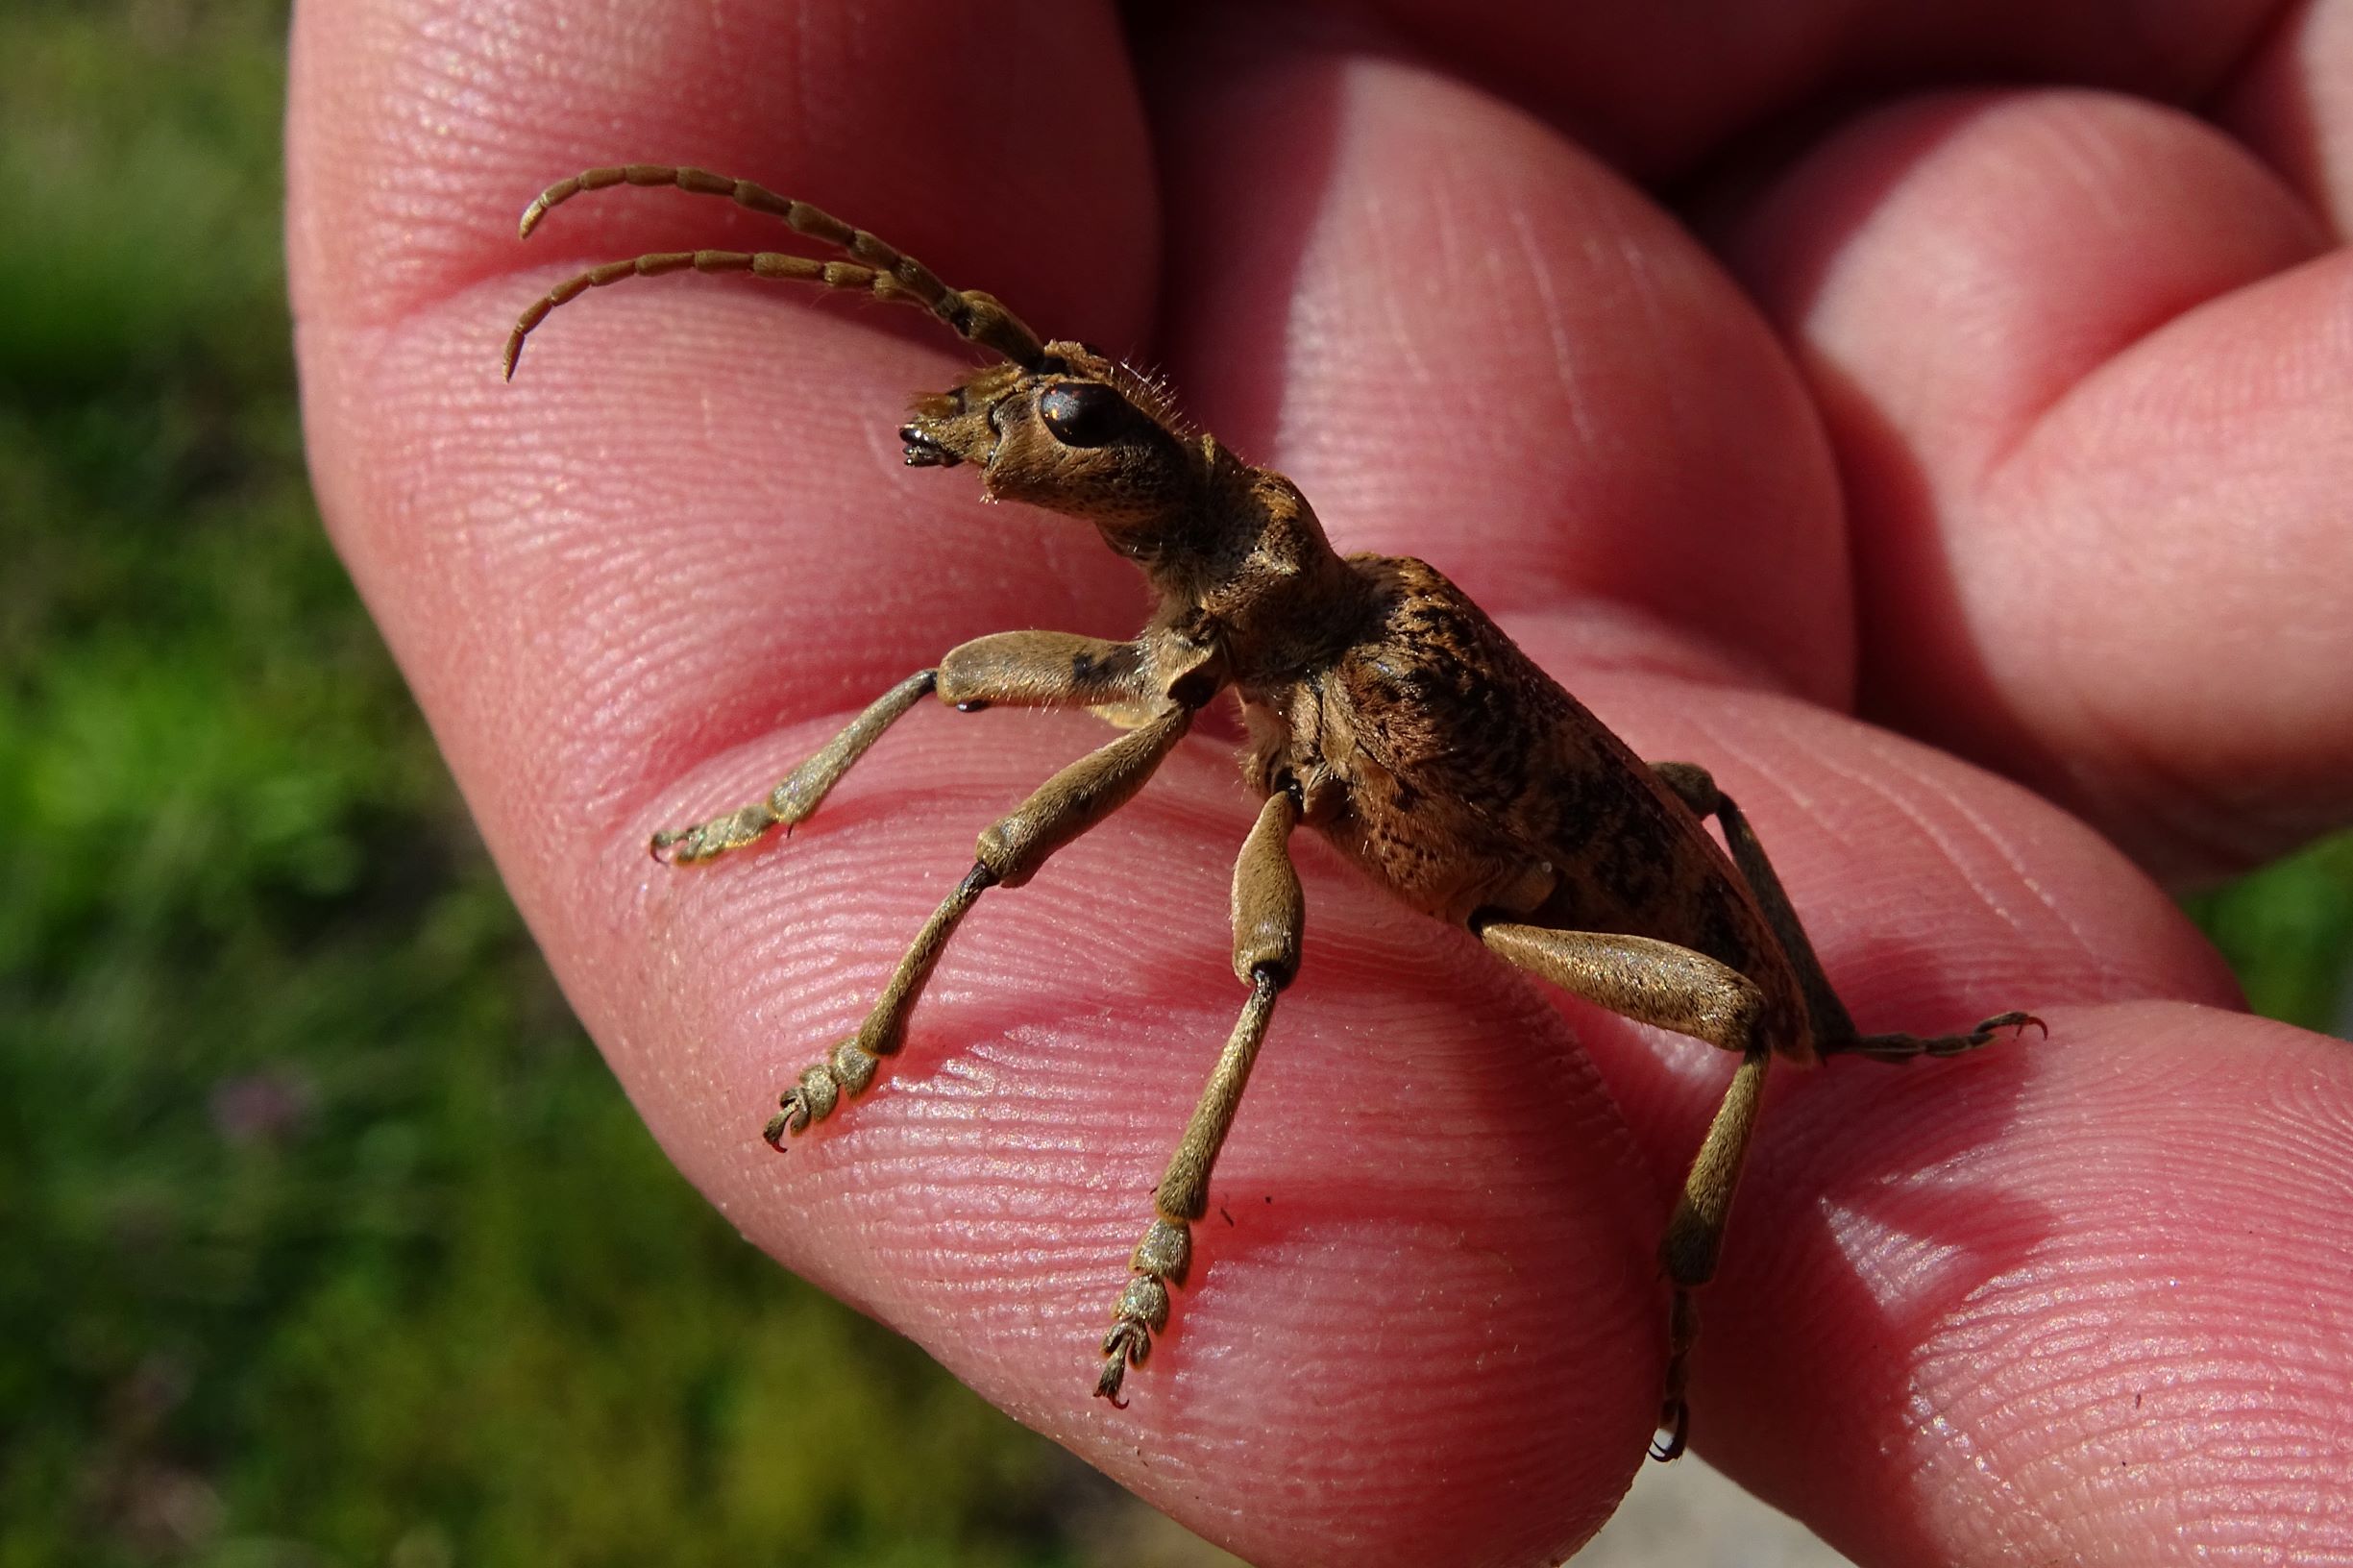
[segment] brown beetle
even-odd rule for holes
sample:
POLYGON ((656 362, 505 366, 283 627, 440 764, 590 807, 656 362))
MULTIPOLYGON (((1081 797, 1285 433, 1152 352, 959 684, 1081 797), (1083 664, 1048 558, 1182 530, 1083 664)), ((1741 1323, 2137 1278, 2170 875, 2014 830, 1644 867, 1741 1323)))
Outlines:
POLYGON ((1740 1053, 1741 1063, 1690 1170, 1659 1252, 1673 1292, 1656 1458, 1674 1458, 1687 1440, 1686 1373, 1699 1321, 1692 1294, 1712 1278, 1769 1061, 1848 1054, 1895 1061, 1957 1053, 2041 1020, 2005 1011, 1956 1036, 1860 1035, 1827 979, 1753 831, 1703 768, 1688 763, 1645 764, 1434 568, 1411 558, 1336 554, 1297 487, 1183 426, 1158 386, 1091 347, 1039 337, 990 294, 955 289, 872 234, 755 184, 683 166, 595 168, 548 188, 523 215, 522 233, 579 192, 625 184, 723 196, 846 254, 849 260, 726 251, 662 253, 600 266, 562 282, 523 313, 505 347, 510 377, 527 334, 559 304, 621 279, 692 269, 806 281, 919 306, 1000 359, 915 403, 900 434, 910 467, 976 466, 987 495, 1083 517, 1145 574, 1161 603, 1145 629, 1126 643, 1047 631, 1012 631, 968 642, 888 691, 758 802, 652 840, 653 853, 680 865, 709 860, 803 820, 891 724, 928 694, 968 713, 994 705, 1086 706, 1126 732, 1060 772, 979 837, 974 866, 921 928, 861 1028, 801 1072, 765 1130, 777 1147, 872 1085, 958 923, 987 889, 1027 882, 1052 853, 1131 799, 1219 692, 1235 690, 1250 731, 1242 771, 1265 803, 1238 856, 1233 886, 1234 972, 1251 992, 1160 1187, 1103 1348, 1095 1393, 1117 1402, 1127 1368, 1143 1361, 1184 1278, 1211 1171, 1281 993, 1299 968, 1305 900, 1287 850, 1295 825, 1313 826, 1377 883, 1430 917, 1468 926, 1499 957, 1616 1013, 1740 1053))

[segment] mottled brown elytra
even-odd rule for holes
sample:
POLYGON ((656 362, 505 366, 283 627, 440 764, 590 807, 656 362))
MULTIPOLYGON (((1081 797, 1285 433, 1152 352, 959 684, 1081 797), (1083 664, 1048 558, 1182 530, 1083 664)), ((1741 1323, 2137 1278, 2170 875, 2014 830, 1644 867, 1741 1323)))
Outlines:
POLYGON ((801 1071, 765 1131, 777 1147, 872 1085, 957 924, 987 889, 1027 882, 1051 854, 1130 800, 1217 694, 1234 689, 1249 727, 1242 772, 1264 803, 1239 852, 1233 886, 1234 970, 1250 993, 1161 1184, 1103 1346, 1094 1392, 1114 1401, 1169 1318, 1169 1284, 1183 1282, 1210 1175, 1281 992, 1298 970, 1305 901, 1287 848, 1294 826, 1313 826, 1378 884, 1428 916, 1467 926, 1500 958, 1619 1014, 1740 1053, 1741 1063, 1690 1170, 1658 1253, 1673 1292, 1656 1458, 1679 1455, 1687 1437, 1686 1372, 1699 1322, 1692 1293, 1712 1278, 1769 1061, 1851 1054, 1894 1061, 1961 1052, 2040 1019, 2005 1011, 1956 1036, 1858 1035, 1747 821, 1701 766, 1644 763, 1434 568, 1411 558, 1336 554, 1299 489, 1182 425, 1160 386, 1082 343, 1042 340, 990 294, 955 289, 872 234, 761 186, 693 168, 636 165, 593 169, 551 186, 524 213, 522 233, 577 193, 624 184, 723 196, 847 256, 824 261, 779 252, 676 251, 608 263, 563 282, 523 313, 505 347, 510 377, 527 336, 557 305, 621 279, 691 269, 798 280, 919 306, 999 359, 916 402, 900 432, 909 467, 977 466, 987 494, 1085 518, 1147 577, 1161 603, 1145 629, 1127 643, 1032 629, 966 642, 886 693, 759 801, 652 840, 653 853, 677 865, 707 861, 805 819, 890 725, 928 694, 967 713, 993 706, 1087 706, 1125 733, 1055 775, 979 838, 974 866, 921 928, 861 1028, 801 1071), (1729 856, 1701 824, 1715 818, 1729 856))

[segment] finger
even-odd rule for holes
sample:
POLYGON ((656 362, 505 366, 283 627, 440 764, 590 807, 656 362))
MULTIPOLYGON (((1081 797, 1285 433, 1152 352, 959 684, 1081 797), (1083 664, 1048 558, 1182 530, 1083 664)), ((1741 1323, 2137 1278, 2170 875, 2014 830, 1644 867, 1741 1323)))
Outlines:
POLYGON ((2053 1041, 1934 1073, 1926 1086, 1874 1085, 1859 1070, 1791 1100, 1779 1158, 1760 1162, 1746 1223, 1774 1242, 1729 1263, 1704 1385, 1728 1407, 1723 1444, 1709 1453, 1861 1561, 2204 1562, 2252 1549, 2314 1562, 2353 1552, 2353 1523, 2337 1505, 2353 1453, 2353 1327, 2341 1266, 2353 1241, 2341 1198, 2353 1177, 2353 1056, 2341 1043, 2234 1014, 2156 1003, 2052 1012, 2053 1041))
MULTIPOLYGON (((1017 894, 991 894, 952 952, 886 1083, 777 1160, 757 1142, 750 1110, 859 1018, 895 950, 968 857, 969 831, 1095 730, 1016 716, 968 720, 920 712, 787 845, 692 876, 616 867, 597 962, 572 992, 689 1173, 765 1246, 913 1334, 979 1387, 1254 1561, 1424 1562, 1456 1552, 1507 1561, 1561 1555, 1597 1523, 1636 1460, 1656 1392, 1659 1317, 1651 1261, 1661 1189, 1692 1144, 1671 1131, 1690 1045, 1667 1067, 1621 1053, 1611 1076, 1658 1163, 1647 1179, 1539 994, 1449 934, 1384 901, 1303 840, 1311 938, 1219 1170, 1196 1271, 1119 1424, 1088 1401, 1089 1352, 1141 1221, 1149 1187, 1238 1000, 1218 938, 1226 859, 1247 815, 1213 747, 1180 757, 1139 802, 1017 894), (1278 1476, 1249 1458, 1285 1453, 1278 1476)), ((1771 777, 1792 769, 1784 728, 1822 775, 1850 778, 1827 862, 1794 862, 1829 950, 1867 1016, 1927 1023, 1975 1004, 1997 971, 2033 1001, 2228 986, 2169 906, 2097 841, 2025 796, 1949 763, 1914 763, 1959 798, 1939 798, 1857 730, 1780 703, 1745 747, 1771 777)), ((1726 757, 1737 698, 1630 678, 1607 692, 1634 733, 1678 754, 1726 757), (1729 709, 1709 733, 1686 716, 1729 709)), ((787 760, 749 756, 719 798, 748 794, 787 760)))
POLYGON ((840 205, 953 278, 987 273, 1001 293, 1100 331, 1131 331, 1152 293, 1150 177, 1115 24, 1102 7, 1067 0, 1009 14, 812 4, 786 11, 646 16, 613 6, 564 10, 532 0, 488 9, 375 0, 354 8, 305 7, 301 18, 302 71, 293 83, 294 284, 302 319, 337 326, 401 320, 475 281, 575 258, 689 247, 697 236, 789 241, 775 222, 706 199, 625 193, 563 210, 527 251, 514 243, 523 204, 556 179, 595 164, 666 159, 757 174, 820 206, 840 205), (1058 113, 1088 132, 1040 144, 1041 124, 1004 111, 1007 101, 1048 94, 1058 113), (1050 196, 1078 197, 1090 219, 1039 247, 1034 217, 1050 196))
MULTIPOLYGON (((1654 1057, 1619 1024, 1574 1019, 1609 1076, 1604 1096, 1538 990, 1486 963, 1465 940, 1388 904, 1303 839, 1311 938, 1217 1174, 1195 1272, 1124 1416, 1090 1405, 1091 1352, 1164 1155, 1238 1000, 1219 940, 1226 860, 1248 817, 1213 747, 1184 753, 1126 814, 1065 852, 1031 888, 988 897, 952 952, 885 1083, 776 1160, 746 1115, 859 1019, 892 956, 968 857, 969 831, 1096 730, 1019 716, 968 720, 920 712, 787 845, 693 876, 617 867, 573 993, 689 1174, 765 1247, 912 1334, 993 1398, 1255 1562, 1556 1559, 1600 1521, 1637 1458, 1655 1401, 1661 1324, 1652 1255, 1667 1189, 1693 1145, 1713 1054, 1678 1041, 1654 1057), (1611 1102, 1627 1107, 1647 1161, 1632 1164, 1611 1102)), ((2017 789, 1803 707, 1625 676, 1596 693, 1648 750, 1710 759, 1757 808, 1838 976, 1870 1024, 1937 1027, 2001 1006, 2156 994, 2228 995, 2229 980, 2168 903, 2102 843, 2017 789), (1794 829, 1765 780, 1784 778, 1821 813, 1794 829)), ((717 797, 745 795, 788 759, 751 755, 717 797)), ((1702 1383, 1699 1431, 1726 1421, 1702 1383)))
POLYGON ((2216 118, 2268 161, 2341 238, 2353 232, 2353 7, 2337 0, 2303 0, 2288 7, 2244 66, 2218 96, 2216 118))
POLYGON ((1420 50, 1475 80, 1490 83, 1567 128, 1606 157, 1648 180, 1683 173, 1756 127, 1803 110, 1805 103, 1882 91, 1889 81, 2022 79, 2084 82, 2176 102, 2195 102, 2221 82, 2262 40, 2285 7, 2277 0, 2218 0, 2155 10, 2124 0, 2050 7, 2018 0, 1966 6, 1854 5, 1833 0, 1759 0, 1690 10, 1634 4, 1509 8, 1482 15, 1475 27, 1442 0, 1372 0, 1357 8, 1420 50))
POLYGON ((2353 694, 2337 675, 2353 654, 2341 586, 2353 573, 2353 543, 2338 525, 2339 454, 2353 434, 2341 398, 2353 274, 2299 204, 2247 155, 2189 117, 2109 96, 2044 92, 1918 101, 1861 120, 1802 160, 1738 229, 1739 263, 1803 352, 1851 490, 1869 709, 2023 778, 2089 816, 2153 866, 2176 874, 2225 870, 2285 848, 2353 814, 2353 694))
MULTIPOLYGON (((2353 1451, 2353 1320, 2340 1280, 2352 1237, 2341 1195, 2353 1187, 2353 1049, 2237 1013, 2228 975, 2156 893, 2058 815, 1950 759, 1792 705, 1694 693, 1668 706, 1636 681, 1597 681, 1585 693, 1646 754, 1700 757, 1741 803, 1785 880, 1835 982, 1865 1030, 1955 1028, 2014 1005, 2045 1016, 2051 1034, 2001 1040, 1961 1060, 1896 1067, 1851 1060, 1781 1074, 1770 1090, 1717 1284, 1702 1296, 1693 1427, 1705 1455, 1861 1562, 2188 1563, 2250 1550, 2325 1561, 2353 1543, 2332 1505, 2353 1451)), ((1685 1041, 1637 1032, 1568 1006, 1654 1163, 1671 1173, 1691 1156, 1728 1067, 1685 1041)))
MULTIPOLYGON (((973 832, 1102 730, 1085 721, 918 713, 785 846, 697 876, 630 872, 605 894, 597 964, 572 992, 682 1166, 761 1246, 910 1335, 986 1395, 1210 1537, 1261 1564, 1557 1560, 1601 1524, 1640 1460, 1660 1374, 1648 1181, 1597 1080, 1545 1003, 1483 964, 1469 943, 1379 896, 1301 834, 1310 937, 1301 979, 1285 995, 1214 1176, 1190 1271, 1148 1362, 1129 1375, 1124 1412, 1091 1397, 1100 1345, 1161 1173, 1245 993, 1230 970, 1223 913, 1229 867, 1251 816, 1223 747, 1202 742, 1179 753, 1138 801, 1018 891, 988 894, 958 938, 881 1085, 777 1156, 758 1141, 759 1122, 799 1067, 856 1026, 910 934, 970 860, 973 832)), ((790 758, 779 750, 718 788, 723 800, 790 758)))
POLYGON ((1232 22, 1183 30, 1155 43, 1150 90, 1175 241, 1164 337, 1189 406, 1241 451, 1298 479, 1339 547, 1423 555, 1492 608, 1574 604, 1600 629, 1594 657, 1674 645, 1656 658, 1782 682, 1821 700, 1843 701, 1851 677, 1848 609, 1835 485, 1810 408, 1773 337, 1708 256, 1651 202, 1548 129, 1473 90, 1387 60, 1308 44, 1267 52, 1232 22), (1266 146, 1287 149, 1279 170, 1267 169, 1266 146))

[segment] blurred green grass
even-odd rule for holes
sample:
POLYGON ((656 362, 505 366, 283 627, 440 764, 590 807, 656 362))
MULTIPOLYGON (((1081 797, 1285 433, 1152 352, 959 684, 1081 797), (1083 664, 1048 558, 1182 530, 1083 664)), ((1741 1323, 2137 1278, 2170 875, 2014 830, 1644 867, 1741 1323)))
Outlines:
POLYGON ((2185 907, 2230 961, 2255 1012, 2319 1031, 2353 1039, 2353 833, 2337 835, 2230 885, 2185 899, 2185 907))
MULTIPOLYGON (((0 252, 0 1564, 634 1563, 1069 1564, 1186 1550, 1122 1535, 1107 1488, 946 1379, 919 1353, 767 1264, 669 1169, 568 1015, 490 870, 404 691, 320 533, 303 475, 278 245, 283 0, 21 1, 0 18, 0 189, 11 193, 0 252)), ((2341 1029, 2353 924, 2353 839, 2338 840, 2196 904, 2266 1012, 2341 1029)))

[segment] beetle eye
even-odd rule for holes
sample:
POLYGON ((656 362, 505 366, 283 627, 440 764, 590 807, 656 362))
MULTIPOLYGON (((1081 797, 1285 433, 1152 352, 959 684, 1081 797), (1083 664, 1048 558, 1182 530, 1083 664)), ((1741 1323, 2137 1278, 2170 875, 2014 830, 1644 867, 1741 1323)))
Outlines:
POLYGON ((1060 382, 1047 389, 1039 400, 1038 411, 1052 434, 1066 445, 1078 448, 1099 447, 1115 439, 1126 426, 1127 402, 1115 388, 1096 382, 1060 382))

